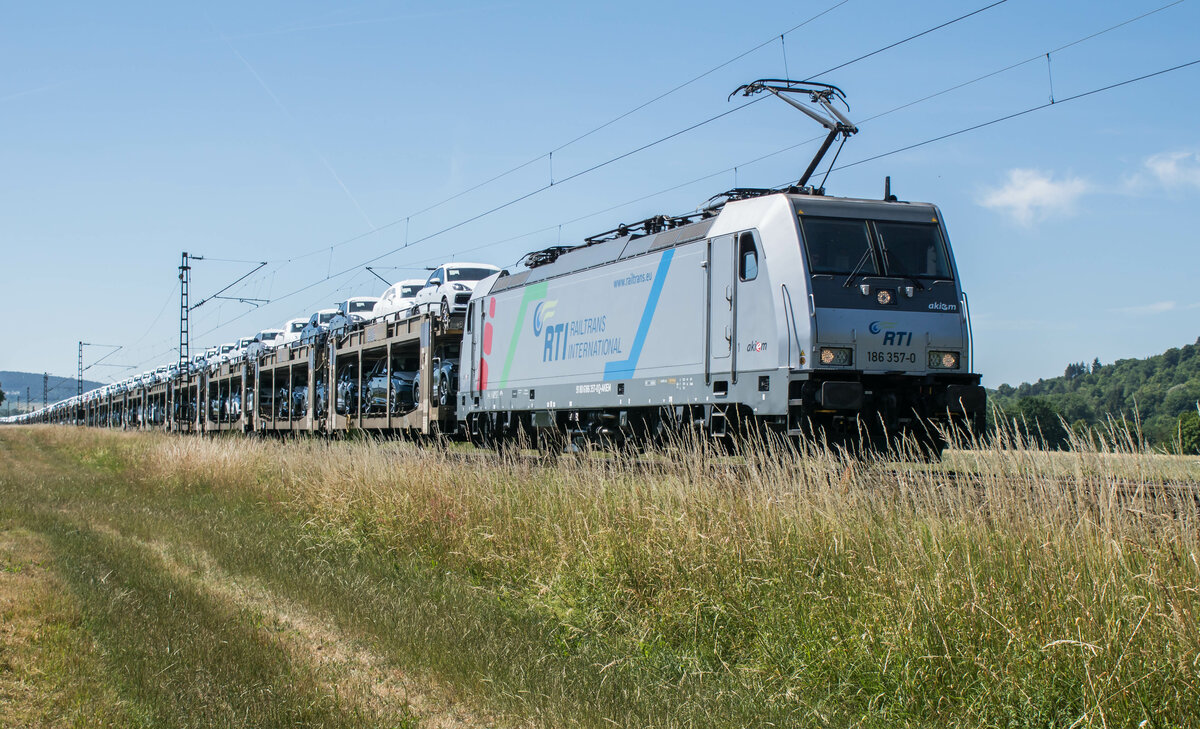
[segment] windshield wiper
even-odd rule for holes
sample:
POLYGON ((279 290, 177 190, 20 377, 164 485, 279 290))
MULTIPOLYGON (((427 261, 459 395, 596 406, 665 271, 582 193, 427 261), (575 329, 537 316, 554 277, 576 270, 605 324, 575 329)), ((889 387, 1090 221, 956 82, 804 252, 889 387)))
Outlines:
POLYGON ((868 247, 858 262, 842 285, 843 289, 849 287, 856 276, 859 275, 859 272, 871 254, 871 249, 868 247))
POLYGON ((879 242, 884 261, 885 268, 888 277, 900 278, 904 280, 912 282, 919 290, 925 290, 926 287, 913 277, 901 274, 892 274, 891 271, 890 253, 881 239, 879 242))

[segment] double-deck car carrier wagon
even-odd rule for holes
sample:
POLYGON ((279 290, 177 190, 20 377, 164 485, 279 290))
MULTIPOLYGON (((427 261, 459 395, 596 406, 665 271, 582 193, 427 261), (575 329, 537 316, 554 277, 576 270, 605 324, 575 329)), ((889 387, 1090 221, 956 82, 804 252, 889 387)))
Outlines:
POLYGON ((325 336, 312 343, 295 343, 267 350, 257 356, 235 359, 165 380, 108 388, 102 393, 90 393, 76 402, 53 406, 39 415, 38 422, 73 424, 112 428, 204 433, 232 432, 325 434, 355 430, 419 434, 453 433, 456 428, 454 401, 462 317, 423 313, 412 317, 399 312, 342 333, 325 336))

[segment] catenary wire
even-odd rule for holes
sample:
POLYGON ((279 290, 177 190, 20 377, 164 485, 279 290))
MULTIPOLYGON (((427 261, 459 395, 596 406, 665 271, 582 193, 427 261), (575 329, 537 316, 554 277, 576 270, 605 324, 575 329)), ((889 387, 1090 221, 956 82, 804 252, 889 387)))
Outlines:
MULTIPOLYGON (((381 230, 430 211, 541 161, 595 134, 649 106, 673 94, 760 49, 773 43, 775 39, 794 32, 849 2, 850 0, 841 1, 795 25, 782 33, 758 44, 666 91, 591 129, 549 150, 518 165, 484 180, 461 191, 385 225, 377 227, 361 236, 353 237, 335 244, 331 247, 339 247, 381 230)), ((322 247, 292 258, 296 260, 328 250, 331 246, 322 247)))
MULTIPOLYGON (((501 205, 488 211, 465 222, 471 222, 476 219, 490 214, 556 186, 585 174, 598 170, 614 162, 650 148, 676 137, 683 133, 694 130, 733 112, 725 112, 688 126, 687 128, 671 134, 605 161, 592 166, 578 173, 535 189, 507 204, 501 205)), ((869 58, 954 24, 1007 2, 1007 0, 998 0, 993 3, 901 39, 850 60, 843 62, 809 77, 810 80, 869 58)), ((375 227, 369 230, 328 246, 322 246, 299 256, 291 257, 288 261, 293 261, 352 243, 403 223, 409 222, 417 213, 412 213, 375 227)), ((497 179, 517 170, 525 167, 597 131, 603 127, 598 128, 579 137, 551 151, 529 161, 495 178, 497 179)), ((755 48, 707 72, 663 95, 664 97, 683 87, 736 60, 751 52, 774 42, 776 35, 769 40, 764 42, 755 48)), ((818 15, 788 31, 789 33, 816 19, 818 15)), ((436 235, 453 230, 456 226, 439 231, 436 235)), ((744 108, 749 104, 744 104, 731 111, 736 111, 744 108)), ((486 183, 482 183, 471 189, 476 189, 486 183)), ((422 240, 427 240, 432 236, 425 236, 422 240)), ((453 197, 464 195, 465 191, 453 197)), ((428 210, 442 203, 424 209, 428 210)), ((656 99, 646 103, 653 103, 656 99)))
MULTIPOLYGON (((687 181, 553 225, 458 251, 454 255, 480 250, 552 230, 609 212, 707 180, 782 154, 822 139, 826 135, 818 135, 808 139, 687 181)), ((1043 58, 1046 53, 1057 53, 1110 32, 1179 4, 1186 0, 1174 1, 1047 51, 927 95, 865 118, 856 123, 861 126, 891 114, 976 83, 1043 58)), ((431 258, 422 260, 437 260, 431 258)))
MULTIPOLYGON (((328 274, 324 277, 276 298, 274 302, 286 299, 407 248, 422 243, 528 199, 540 193, 657 145, 740 110, 767 97, 759 98, 696 123, 686 128, 594 165, 553 183, 541 186, 482 212, 380 254, 335 273, 328 274)), ((1002 4, 1008 0, 1000 0, 956 18, 889 44, 881 48, 820 72, 818 76, 874 56, 884 51, 911 41, 1002 4)), ((380 231, 410 220, 411 216, 397 218, 370 231, 357 235, 333 245, 320 248, 313 252, 322 252, 366 237, 380 231)), ((250 314, 245 312, 219 325, 223 326, 250 314)), ((204 332, 199 336, 204 336, 216 330, 219 326, 204 332)))
MULTIPOLYGON (((460 252, 475 251, 544 232, 608 212, 727 173, 735 167, 742 167, 813 142, 818 136, 731 167, 677 184, 665 189, 554 225, 466 249, 460 252)), ((928 144, 1039 110, 1052 104, 1044 104, 901 148, 843 165, 834 169, 843 169, 928 144)), ((991 77, 1042 58, 1043 53, 1024 60, 869 117, 859 123, 865 123, 991 77)), ((1048 53, 1056 53, 1182 3, 1184 0, 1169 3, 1055 48, 1048 53)), ((1056 103, 1063 103, 1192 65, 1192 62, 1062 99, 1056 103)), ((347 269, 279 298, 286 298, 325 282, 339 277, 353 269, 347 269)), ((199 335, 204 336, 252 312, 246 312, 199 335)), ((391 251, 368 262, 373 262, 396 251, 391 251)), ((979 12, 993 6, 988 6, 974 12, 979 12)), ((170 353, 173 349, 166 350, 163 354, 170 353)), ((344 284, 336 290, 345 289, 344 284)), ((920 37, 923 33, 909 38, 920 37)), ((870 57, 873 53, 861 57, 870 57)))
POLYGON ((1128 79, 1048 102, 931 138, 835 167, 831 171, 846 169, 917 148, 1029 114, 1037 111, 1056 106, 1145 80, 1200 64, 1200 58, 1167 68, 1128 79))

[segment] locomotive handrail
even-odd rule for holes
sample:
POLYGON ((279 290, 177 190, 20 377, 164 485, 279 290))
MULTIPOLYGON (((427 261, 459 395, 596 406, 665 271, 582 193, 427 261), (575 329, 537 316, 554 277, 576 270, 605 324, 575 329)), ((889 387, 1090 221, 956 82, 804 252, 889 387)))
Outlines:
POLYGON ((968 363, 968 367, 974 369, 974 356, 973 347, 974 341, 969 309, 969 302, 967 292, 963 291, 961 300, 965 322, 967 327, 967 335, 969 359, 968 363))
MULTIPOLYGON (((794 307, 790 293, 786 283, 781 284, 782 293, 786 301, 786 306, 785 313, 788 319, 789 326, 788 335, 788 364, 790 369, 791 363, 791 344, 794 335, 797 345, 797 349, 800 350, 798 331, 796 327, 796 316, 794 311, 794 307)), ((798 360, 798 368, 801 366, 798 360)))

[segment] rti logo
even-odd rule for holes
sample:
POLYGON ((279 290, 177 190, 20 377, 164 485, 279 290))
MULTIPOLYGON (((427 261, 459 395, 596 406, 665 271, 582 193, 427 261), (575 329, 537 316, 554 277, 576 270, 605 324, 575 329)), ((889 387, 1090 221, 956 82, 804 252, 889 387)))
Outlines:
POLYGON ((911 346, 912 336, 912 332, 895 330, 896 322, 882 321, 873 321, 869 326, 869 331, 873 334, 879 334, 883 331, 882 346, 911 346))
POLYGON ((543 300, 538 303, 534 309, 532 322, 534 337, 541 337, 544 328, 545 322, 553 317, 556 308, 557 300, 549 301, 543 300))

